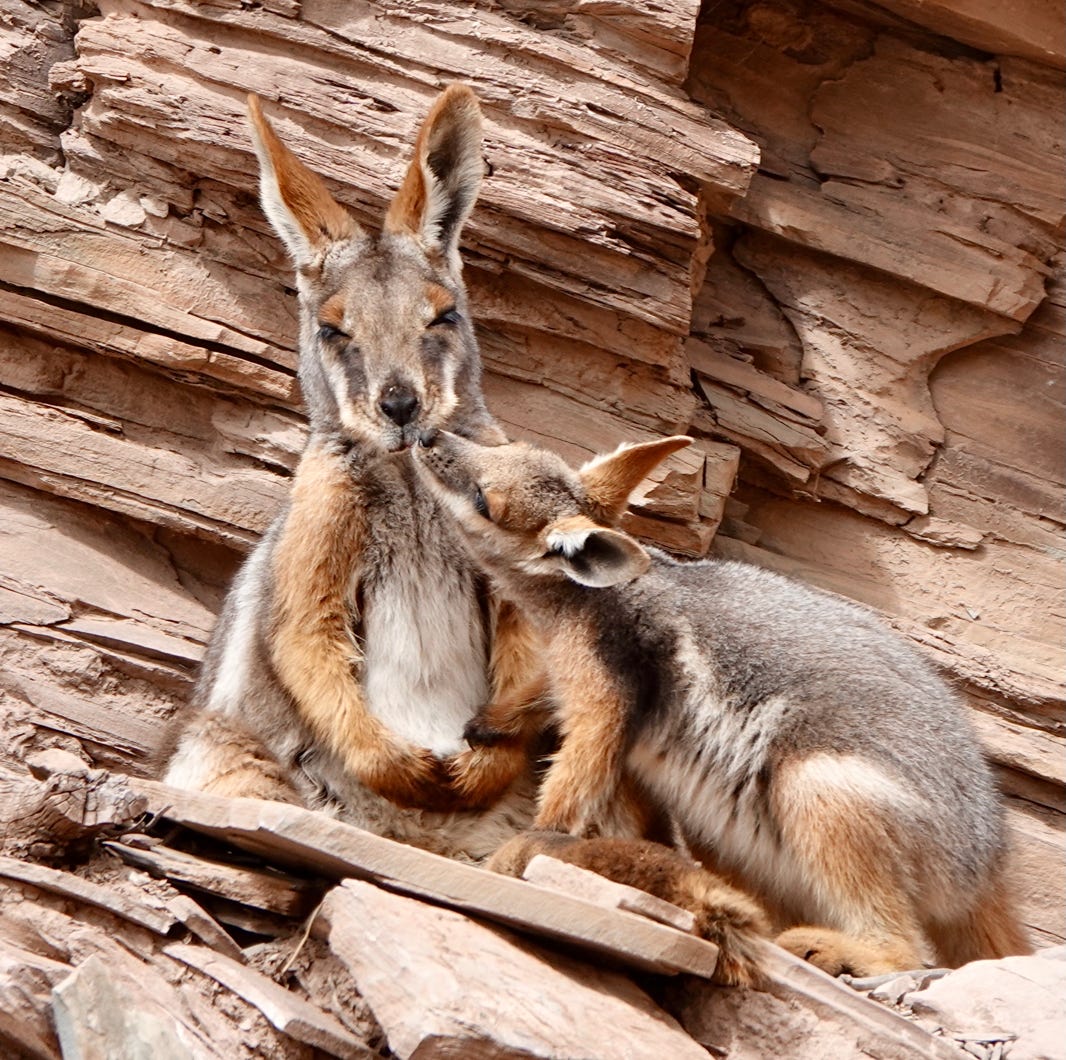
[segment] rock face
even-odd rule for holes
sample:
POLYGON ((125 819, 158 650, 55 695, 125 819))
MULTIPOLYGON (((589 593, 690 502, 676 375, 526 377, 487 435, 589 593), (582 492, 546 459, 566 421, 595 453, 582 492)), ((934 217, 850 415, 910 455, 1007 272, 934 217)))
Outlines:
POLYGON ((637 533, 686 555, 730 555, 784 571, 873 605, 945 667, 968 697, 1011 804, 1026 917, 1037 939, 1061 942, 1063 570, 1063 183, 1061 18, 1044 3, 768 0, 751 3, 494 3, 130 0, 30 5, 0 0, 0 47, 8 76, 0 94, 0 740, 8 761, 57 743, 100 764, 144 773, 169 718, 182 706, 228 578, 282 501, 305 431, 295 384, 295 301, 289 268, 255 203, 255 169, 243 117, 244 93, 258 91, 286 139, 363 222, 373 225, 400 178, 415 124, 443 82, 468 81, 485 103, 488 176, 466 240, 468 281, 481 329, 489 404, 510 431, 579 458, 626 440, 686 430, 699 441, 650 486, 627 518, 637 533))

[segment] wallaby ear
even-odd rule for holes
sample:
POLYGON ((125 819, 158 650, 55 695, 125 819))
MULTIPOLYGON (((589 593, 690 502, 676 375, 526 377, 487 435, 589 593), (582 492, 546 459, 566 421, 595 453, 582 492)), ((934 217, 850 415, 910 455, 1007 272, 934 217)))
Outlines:
POLYGON ((297 267, 310 266, 329 243, 353 237, 361 233, 359 225, 347 210, 334 200, 321 178, 305 166, 281 141, 263 113, 259 98, 253 94, 248 96, 248 109, 253 143, 260 167, 260 198, 264 212, 288 250, 297 267))
POLYGON ((621 531, 600 526, 581 516, 563 519, 548 527, 545 540, 550 553, 557 556, 559 566, 570 579, 580 584, 595 588, 603 588, 630 581, 644 573, 650 565, 650 557, 643 547, 633 538, 621 531))
POLYGON ((671 454, 691 444, 692 438, 685 436, 675 436, 641 444, 620 446, 615 452, 593 458, 579 470, 578 475, 594 508, 593 518, 613 526, 620 518, 631 494, 655 467, 671 454))
POLYGON ((480 108, 476 95, 466 85, 456 84, 448 87, 434 103, 415 142, 414 156, 403 183, 386 213, 385 231, 414 235, 427 249, 441 250, 456 271, 461 267, 458 255, 458 241, 463 226, 473 207, 480 188, 483 166, 481 154, 482 125, 480 108))

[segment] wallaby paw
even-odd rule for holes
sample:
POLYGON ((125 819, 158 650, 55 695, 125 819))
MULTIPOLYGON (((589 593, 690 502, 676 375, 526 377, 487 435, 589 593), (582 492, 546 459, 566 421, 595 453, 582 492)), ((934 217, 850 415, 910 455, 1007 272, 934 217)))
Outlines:
POLYGON ((493 726, 476 714, 465 725, 463 731, 463 737, 472 748, 483 747, 493 747, 509 739, 509 735, 493 726))
POLYGON ((402 808, 444 812, 450 809, 452 798, 449 788, 450 780, 445 764, 426 749, 387 742, 368 754, 364 754, 351 766, 362 784, 402 808))
POLYGON ((803 926, 787 930, 777 937, 776 944, 833 976, 848 974, 859 978, 916 967, 917 957, 904 946, 873 944, 829 928, 803 926))
POLYGON ((475 747, 452 757, 446 762, 453 799, 458 806, 467 809, 482 809, 493 805, 507 792, 525 769, 528 762, 522 747, 512 744, 496 746, 475 747))

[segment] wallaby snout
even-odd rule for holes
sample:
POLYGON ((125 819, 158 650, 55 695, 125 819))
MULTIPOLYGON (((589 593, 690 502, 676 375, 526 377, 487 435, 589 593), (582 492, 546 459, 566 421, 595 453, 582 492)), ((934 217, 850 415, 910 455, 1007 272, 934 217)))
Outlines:
POLYGON ((411 423, 419 411, 420 402, 418 397, 411 388, 403 385, 390 385, 384 389, 378 403, 378 407, 387 418, 399 427, 404 427, 411 423))

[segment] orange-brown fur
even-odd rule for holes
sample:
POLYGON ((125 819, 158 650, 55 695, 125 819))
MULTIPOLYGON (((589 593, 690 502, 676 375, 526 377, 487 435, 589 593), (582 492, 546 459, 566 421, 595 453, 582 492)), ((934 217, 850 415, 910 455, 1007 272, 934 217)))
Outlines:
POLYGON ((470 91, 459 86, 453 86, 439 97, 430 110, 415 142, 414 155, 420 164, 409 167, 401 186, 389 207, 385 219, 385 231, 419 235, 421 222, 426 210, 428 193, 424 169, 435 145, 435 131, 442 121, 471 125, 480 120, 476 99, 470 91))
POLYGON ((445 777, 440 763, 427 751, 402 744, 368 712, 356 677, 361 653, 349 631, 352 620, 348 600, 360 543, 362 511, 361 497, 337 449, 309 449, 302 458, 293 483, 290 512, 272 559, 276 590, 272 655, 277 672, 301 715, 319 739, 344 759, 349 769, 370 789, 405 807, 441 801, 445 777))
POLYGON ((761 943, 769 934, 769 921, 757 901, 668 847, 645 840, 614 838, 579 838, 554 831, 529 832, 506 843, 487 863, 489 870, 520 878, 529 862, 540 853, 647 892, 694 914, 696 934, 718 945, 720 954, 713 980, 724 985, 758 986, 764 980, 760 967, 761 943))
POLYGON ((491 746, 475 746, 444 763, 423 749, 404 745, 368 712, 357 679, 361 651, 349 631, 353 617, 349 602, 357 565, 363 511, 358 486, 353 483, 340 453, 331 449, 307 450, 294 477, 289 515, 273 556, 276 591, 272 654, 275 666, 296 707, 318 738, 344 758, 349 769, 369 788, 402 806, 429 806, 435 809, 474 809, 493 804, 528 767, 528 747, 546 721, 543 699, 546 684, 537 655, 540 643, 512 605, 499 603, 491 663, 495 696, 487 711, 523 719, 510 740, 491 746))
POLYGON ((774 791, 776 817, 784 839, 797 861, 811 865, 819 872, 825 892, 824 903, 836 911, 838 917, 855 925, 851 934, 819 927, 795 926, 779 936, 779 944, 835 975, 844 970, 859 976, 880 974, 887 971, 919 967, 922 962, 922 932, 909 899, 899 888, 892 859, 907 840, 886 814, 882 819, 869 812, 856 814, 853 804, 836 793, 825 793, 793 777, 787 765, 781 769, 774 791))
POLYGON ((589 630, 573 627, 553 639, 549 651, 553 690, 558 702, 580 708, 565 711, 559 719, 562 743, 542 788, 535 828, 580 834, 639 834, 639 824, 631 819, 633 808, 618 797, 625 745, 625 719, 622 703, 612 680, 589 641, 589 630))
POLYGON ((1001 878, 996 880, 979 898, 973 909, 948 922, 926 920, 923 926, 936 948, 938 958, 945 966, 954 967, 974 959, 996 959, 1012 955, 1032 953, 1032 947, 1015 912, 1015 898, 1007 881, 1001 878))
POLYGON ((593 460, 583 469, 582 476, 592 507, 589 513, 594 521, 606 526, 616 525, 626 507, 630 496, 637 487, 666 457, 690 444, 688 437, 677 437, 629 447, 603 459, 593 460))
POLYGON ((306 233, 316 233, 319 241, 346 239, 357 231, 358 227, 351 214, 335 201, 320 177, 303 165, 282 142, 264 116, 259 98, 253 94, 248 97, 249 116, 270 157, 285 204, 298 220, 306 233))

